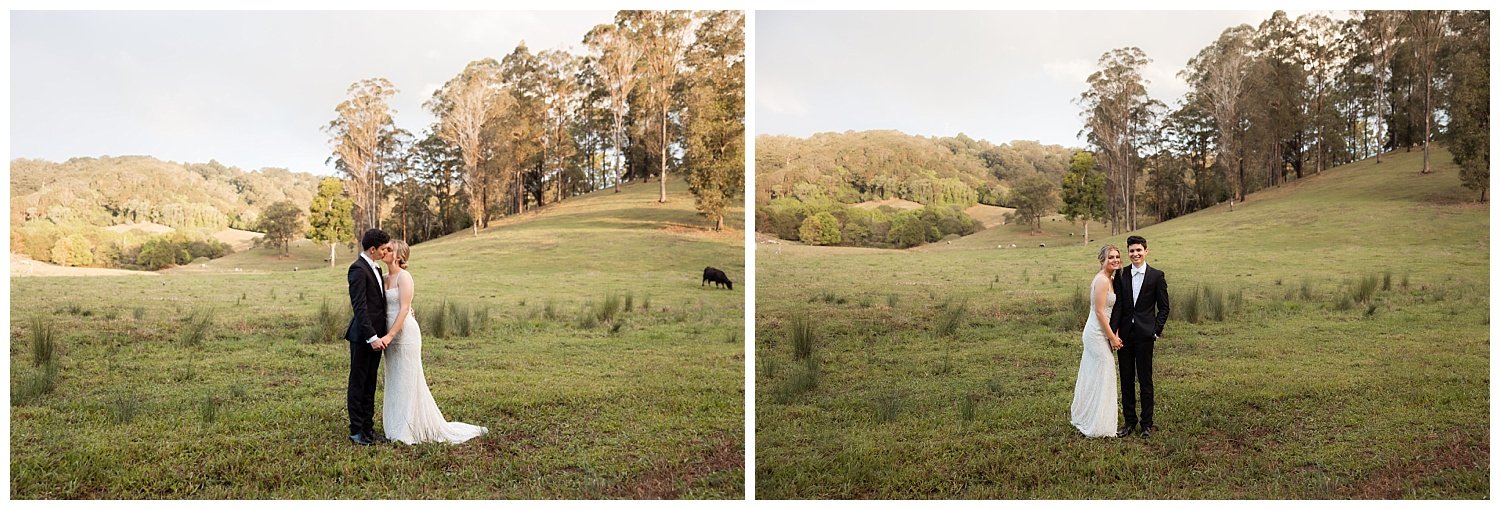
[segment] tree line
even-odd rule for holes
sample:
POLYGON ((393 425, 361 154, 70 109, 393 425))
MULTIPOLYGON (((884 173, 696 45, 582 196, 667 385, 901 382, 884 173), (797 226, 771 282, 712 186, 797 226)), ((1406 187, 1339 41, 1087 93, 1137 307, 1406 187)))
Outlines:
POLYGON ((1062 189, 1064 211, 1069 217, 1109 222, 1112 234, 1136 229, 1141 213, 1165 220, 1229 200, 1241 202, 1248 193, 1315 174, 1332 167, 1398 150, 1424 152, 1423 174, 1432 172, 1428 156, 1433 142, 1446 143, 1460 169, 1460 181, 1487 202, 1488 178, 1489 15, 1487 11, 1352 11, 1347 19, 1336 20, 1322 14, 1308 14, 1292 19, 1280 10, 1256 26, 1245 24, 1229 28, 1191 59, 1179 75, 1191 88, 1173 108, 1148 95, 1142 71, 1152 60, 1138 47, 1117 48, 1103 54, 1078 101, 1089 147, 1088 157, 1076 159, 1062 189))
POLYGON ((11 162, 10 232, 12 252, 25 254, 35 260, 70 266, 96 266, 148 269, 184 264, 199 257, 215 258, 229 253, 229 247, 213 238, 213 234, 228 228, 259 231, 266 212, 279 202, 305 204, 315 195, 317 176, 275 168, 246 171, 211 160, 206 163, 174 163, 145 156, 77 157, 61 163, 20 158, 11 162), (137 223, 156 223, 175 229, 169 234, 153 234, 145 230, 119 231, 107 227, 137 223))
MULTIPOLYGON (((716 230, 723 228, 724 209, 744 190, 744 17, 741 11, 619 11, 612 23, 598 25, 582 36, 585 56, 554 49, 533 51, 522 41, 506 56, 473 61, 440 88, 423 104, 438 120, 415 134, 394 124, 389 101, 398 91, 386 78, 364 79, 350 86, 347 99, 335 107, 336 116, 325 128, 332 147, 331 161, 342 178, 343 195, 349 202, 353 233, 377 226, 413 243, 466 229, 477 232, 499 216, 516 214, 578 195, 655 177, 661 184, 659 201, 667 201, 665 178, 685 177, 700 212, 716 230)), ((326 200, 308 214, 326 217, 334 201, 326 200)))
POLYGON ((1031 221, 1041 216, 1029 214, 1034 182, 1053 183, 1061 180, 1074 149, 1022 140, 999 144, 974 139, 962 133, 952 137, 922 137, 886 130, 818 134, 805 139, 772 135, 758 135, 756 154, 756 228, 760 232, 807 244, 907 248, 957 235, 968 235, 984 228, 963 210, 978 203, 1018 208, 1017 221, 1031 221), (921 208, 902 210, 890 207, 853 206, 858 203, 897 199, 921 203, 921 208))

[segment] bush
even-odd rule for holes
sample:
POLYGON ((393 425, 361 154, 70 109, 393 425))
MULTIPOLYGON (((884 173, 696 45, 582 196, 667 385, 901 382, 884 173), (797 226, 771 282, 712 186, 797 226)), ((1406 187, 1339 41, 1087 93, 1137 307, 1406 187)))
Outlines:
POLYGON ((798 231, 800 239, 806 243, 816 245, 836 245, 842 241, 839 224, 836 218, 828 212, 821 212, 809 217, 802 224, 798 231))
POLYGON ((899 248, 908 248, 925 244, 928 240, 930 226, 923 221, 917 213, 906 211, 893 216, 887 238, 888 243, 899 248))
POLYGON ((94 246, 89 240, 78 234, 71 234, 57 241, 50 253, 52 263, 67 266, 85 266, 94 264, 94 246))

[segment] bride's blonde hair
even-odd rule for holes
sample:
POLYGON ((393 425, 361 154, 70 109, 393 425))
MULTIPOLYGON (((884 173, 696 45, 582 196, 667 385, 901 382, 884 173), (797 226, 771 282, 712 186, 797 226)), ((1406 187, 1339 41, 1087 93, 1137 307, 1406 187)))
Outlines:
MULTIPOLYGON (((1110 251, 1119 252, 1118 248, 1112 244, 1106 244, 1101 247, 1101 249, 1097 257, 1100 264, 1103 265, 1110 251)), ((404 246, 404 242, 403 244, 400 246, 404 246)))
POLYGON ((407 269, 407 263, 410 253, 410 246, 405 242, 400 240, 396 240, 391 242, 397 264, 403 269, 407 269))

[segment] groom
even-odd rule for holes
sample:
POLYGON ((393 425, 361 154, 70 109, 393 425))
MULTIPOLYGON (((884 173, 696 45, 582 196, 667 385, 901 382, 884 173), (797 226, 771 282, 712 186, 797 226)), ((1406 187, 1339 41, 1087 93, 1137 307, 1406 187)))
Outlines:
POLYGON ((1170 310, 1166 279, 1163 272, 1146 264, 1148 251, 1146 238, 1131 235, 1127 240, 1127 250, 1131 265, 1120 269, 1114 279, 1114 289, 1118 297, 1111 315, 1111 327, 1119 333, 1124 345, 1118 352, 1121 399, 1125 425, 1117 431, 1117 437, 1125 437, 1131 434, 1139 423, 1141 436, 1148 439, 1153 431, 1154 389, 1152 378, 1152 353, 1155 341, 1163 331, 1170 310), (1136 379, 1140 381, 1141 416, 1138 422, 1135 407, 1136 379))
POLYGON ((353 316, 344 337, 350 342, 351 362, 347 390, 347 405, 351 434, 348 438, 356 445, 365 446, 389 441, 383 437, 376 435, 373 430, 374 398, 381 352, 386 345, 379 340, 387 333, 386 304, 383 281, 376 260, 381 260, 392 249, 389 235, 378 229, 370 229, 362 236, 361 245, 364 250, 349 268, 347 278, 353 316))

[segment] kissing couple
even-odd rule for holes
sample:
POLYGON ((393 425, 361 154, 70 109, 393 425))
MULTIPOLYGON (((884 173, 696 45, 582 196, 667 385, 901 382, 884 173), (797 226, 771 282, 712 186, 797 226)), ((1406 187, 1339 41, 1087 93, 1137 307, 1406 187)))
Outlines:
POLYGON ((347 390, 350 442, 362 446, 397 441, 408 444, 431 442, 460 443, 488 432, 487 428, 459 422, 447 422, 438 407, 426 383, 421 356, 422 335, 412 307, 415 290, 414 280, 408 269, 411 248, 403 241, 392 241, 388 234, 378 229, 369 229, 361 238, 362 253, 347 270, 348 287, 353 316, 344 337, 350 343, 350 366, 347 390), (386 370, 382 421, 389 438, 374 433, 373 412, 378 370, 383 353, 389 358, 386 370), (382 274, 375 261, 383 262, 389 272, 382 274))

